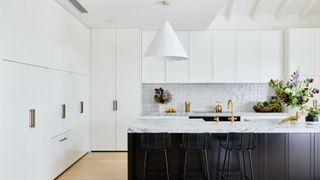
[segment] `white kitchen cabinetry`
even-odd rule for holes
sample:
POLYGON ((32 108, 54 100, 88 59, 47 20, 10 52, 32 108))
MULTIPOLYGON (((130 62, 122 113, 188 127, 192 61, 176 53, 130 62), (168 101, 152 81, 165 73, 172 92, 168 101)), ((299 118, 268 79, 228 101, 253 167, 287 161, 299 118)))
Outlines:
POLYGON ((260 78, 259 77, 260 66, 259 61, 259 32, 251 31, 239 31, 241 32, 237 32, 237 82, 242 83, 254 83, 259 82, 260 78))
POLYGON ((162 59, 154 57, 144 57, 144 56, 156 33, 155 31, 143 31, 142 34, 141 50, 142 54, 141 53, 142 61, 142 82, 145 83, 165 83, 166 79, 165 74, 165 61, 162 59))
POLYGON ((236 60, 236 32, 232 31, 213 31, 213 82, 218 83, 232 83, 236 82, 236 69, 237 65, 236 60))
POLYGON ((265 83, 269 82, 271 78, 272 79, 283 79, 284 72, 283 49, 283 33, 280 31, 262 31, 260 34, 261 38, 260 43, 261 41, 260 48, 260 82, 265 83))
MULTIPOLYGON (((166 78, 166 83, 188 83, 189 81, 189 59, 184 59, 186 60, 180 60, 172 61, 174 60, 168 61, 166 61, 166 68, 165 66, 166 74, 165 72, 166 78)), ((187 54, 189 54, 189 32, 183 31, 180 31, 176 32, 178 37, 184 48, 187 54)))
POLYGON ((127 132, 128 124, 138 117, 140 112, 140 40, 140 32, 135 29, 122 29, 120 30, 92 30, 92 89, 92 109, 91 132, 91 149, 97 151, 104 151, 108 150, 112 151, 117 150, 127 150, 127 132))
POLYGON ((50 110, 48 105, 50 102, 50 87, 49 74, 47 69, 0 61, 1 95, 1 101, 0 105, 1 109, 0 146, 3 147, 0 151, 1 156, 0 169, 0 179, 17 180, 23 179, 28 180, 43 180, 48 179, 49 153, 49 133, 48 135, 49 126, 50 110), (35 115, 34 122, 35 127, 29 127, 32 120, 30 117, 30 110, 34 110, 35 115))
POLYGON ((288 32, 288 64, 289 62, 288 74, 291 74, 299 68, 301 75, 306 75, 306 76, 315 74, 314 69, 315 71, 315 29, 310 29, 304 28, 306 29, 290 29, 288 32))
POLYGON ((208 31, 193 31, 195 32, 190 32, 190 82, 193 83, 203 83, 212 82, 212 32, 208 31))
POLYGON ((318 76, 320 76, 320 29, 316 29, 315 36, 315 67, 314 65, 315 69, 315 74, 318 76))

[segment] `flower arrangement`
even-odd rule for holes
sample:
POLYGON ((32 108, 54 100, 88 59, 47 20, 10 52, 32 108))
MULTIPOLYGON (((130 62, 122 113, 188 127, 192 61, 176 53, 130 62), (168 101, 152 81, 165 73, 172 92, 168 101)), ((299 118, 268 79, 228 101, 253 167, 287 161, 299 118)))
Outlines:
POLYGON ((155 91, 154 99, 156 103, 161 104, 166 104, 172 101, 172 95, 168 90, 164 90, 164 89, 160 87, 161 88, 156 88, 155 91))
POLYGON ((289 107, 293 108, 297 107, 300 108, 310 100, 314 95, 319 93, 319 89, 314 88, 310 86, 313 82, 313 79, 309 78, 311 79, 300 80, 300 75, 298 70, 292 74, 290 79, 288 80, 290 81, 284 82, 279 80, 275 80, 271 79, 269 83, 269 86, 275 90, 276 95, 282 103, 288 106, 289 107))

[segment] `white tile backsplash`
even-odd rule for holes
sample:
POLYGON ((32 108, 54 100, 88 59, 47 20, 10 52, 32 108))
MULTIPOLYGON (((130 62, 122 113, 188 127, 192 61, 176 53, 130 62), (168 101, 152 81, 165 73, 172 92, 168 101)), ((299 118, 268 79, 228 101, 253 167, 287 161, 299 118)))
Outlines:
POLYGON ((222 101, 223 111, 227 111, 227 102, 230 98, 234 101, 235 111, 240 112, 253 112, 252 106, 259 101, 263 101, 270 100, 270 98, 275 92, 266 84, 258 84, 244 83, 242 84, 142 84, 142 112, 153 112, 158 111, 158 105, 154 102, 153 98, 154 94, 154 89, 161 87, 170 91, 173 95, 173 101, 165 106, 176 108, 178 112, 179 111, 184 111, 184 101, 191 101, 191 111, 212 111, 217 101, 222 101))

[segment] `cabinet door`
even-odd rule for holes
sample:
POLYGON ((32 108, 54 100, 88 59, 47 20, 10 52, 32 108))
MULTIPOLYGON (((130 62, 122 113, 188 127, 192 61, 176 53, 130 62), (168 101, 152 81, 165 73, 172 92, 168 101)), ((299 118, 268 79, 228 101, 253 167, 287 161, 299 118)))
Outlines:
POLYGON ((2 100, 0 104, 1 110, 0 146, 6 148, 1 148, 0 179, 15 179, 38 180, 48 179, 48 153, 47 155, 49 145, 48 128, 49 119, 50 87, 47 69, 0 61, 0 66, 1 78, 0 76, 1 85, 1 98, 2 100), (30 110, 35 109, 35 127, 30 129, 30 110))
POLYGON ((259 32, 249 31, 242 31, 238 32, 237 33, 237 82, 244 83, 256 83, 260 81, 259 74, 260 65, 259 62, 259 32))
POLYGON ((282 79, 284 70, 283 62, 283 39, 282 32, 278 31, 263 31, 265 32, 261 32, 261 44, 260 63, 261 61, 260 70, 261 83, 266 83, 270 81, 270 79, 282 79))
POLYGON ((116 37, 117 41, 116 46, 116 93, 118 104, 118 109, 116 115, 116 150, 127 150, 127 131, 129 124, 139 117, 140 113, 141 93, 140 88, 140 64, 139 66, 140 58, 140 35, 139 30, 131 29, 124 29, 122 30, 117 30, 116 37))
POLYGON ((198 32, 190 32, 190 82, 195 83, 199 83, 212 82, 212 32, 205 31, 201 32, 200 31, 198 32))
POLYGON ((228 31, 214 31, 213 34, 213 76, 214 82, 221 83, 231 83, 236 82, 236 32, 228 31))
POLYGON ((92 53, 91 80, 92 106, 91 133, 91 150, 115 150, 115 113, 113 110, 113 105, 112 101, 115 100, 115 30, 92 30, 92 53))
MULTIPOLYGON (((187 60, 168 61, 166 61, 166 82, 169 83, 188 83, 189 81, 189 59, 185 59, 187 60)), ((176 33, 185 50, 188 55, 189 53, 189 33, 187 32, 181 31, 176 33)))
POLYGON ((289 41, 288 53, 289 67, 288 72, 289 76, 291 74, 299 68, 300 70, 301 75, 314 75, 315 45, 315 33, 314 29, 291 29, 293 30, 289 30, 289 37, 288 41, 289 41))
POLYGON ((315 35, 315 67, 314 65, 315 69, 315 75, 316 75, 320 76, 320 29, 317 29, 315 35))
POLYGON ((142 43, 141 41, 142 52, 141 56, 142 62, 142 82, 145 83, 165 83, 165 60, 161 59, 162 58, 148 57, 144 57, 145 54, 156 33, 155 31, 146 31, 142 32, 142 43))

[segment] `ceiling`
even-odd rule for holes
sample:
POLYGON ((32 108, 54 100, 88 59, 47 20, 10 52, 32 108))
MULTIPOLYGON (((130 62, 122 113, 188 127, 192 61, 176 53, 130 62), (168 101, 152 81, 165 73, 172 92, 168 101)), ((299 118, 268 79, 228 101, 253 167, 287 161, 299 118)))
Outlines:
POLYGON ((161 23, 165 16, 165 11, 167 15, 167 18, 175 29, 192 30, 203 30, 207 28, 222 8, 229 0, 171 0, 170 6, 166 8, 161 5, 160 0, 78 0, 80 4, 88 10, 89 14, 82 14, 67 0, 55 0, 68 10, 80 20, 89 27, 94 28, 111 28, 132 27, 144 29, 157 29, 160 27, 161 23))

